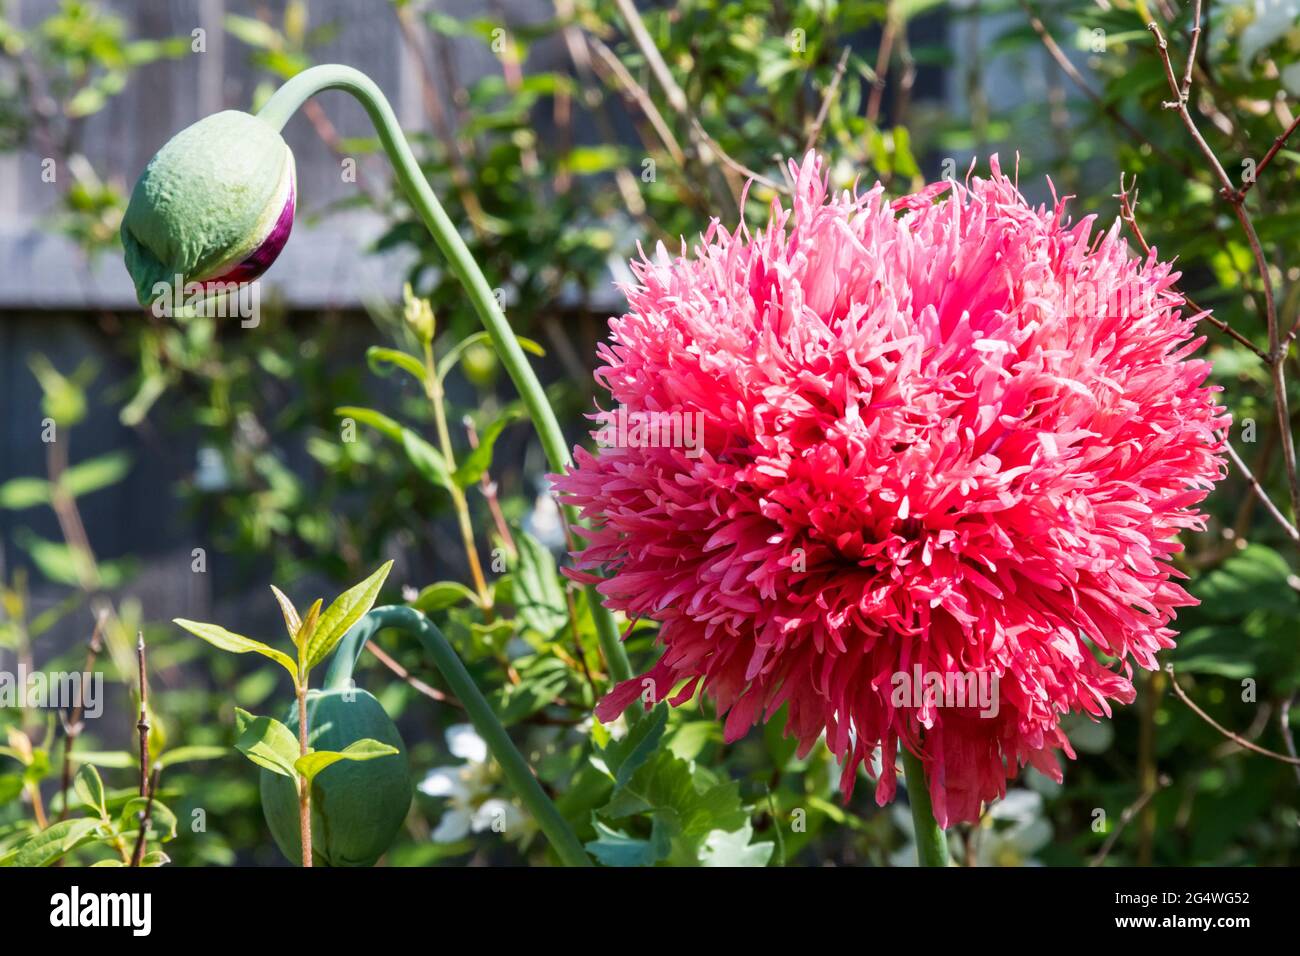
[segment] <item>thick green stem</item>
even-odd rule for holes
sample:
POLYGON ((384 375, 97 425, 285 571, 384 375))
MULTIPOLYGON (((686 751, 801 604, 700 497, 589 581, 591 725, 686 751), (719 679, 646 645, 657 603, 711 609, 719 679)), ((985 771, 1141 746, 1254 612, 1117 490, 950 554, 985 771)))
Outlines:
POLYGON ((923 762, 904 747, 901 752, 912 818, 919 865, 925 867, 945 867, 950 863, 946 836, 935 820, 923 762))
MULTIPOLYGON (((293 77, 276 92, 257 115, 279 131, 308 98, 323 90, 341 90, 354 96, 366 110, 393 165, 398 180, 448 262, 449 267, 463 285, 531 417, 552 469, 560 473, 571 464, 568 446, 542 386, 530 365, 480 268, 424 176, 385 95, 365 74, 346 66, 334 64, 312 67, 293 77)), ((601 647, 612 677, 617 681, 629 680, 632 672, 612 614, 602 605, 594 586, 588 586, 587 594, 601 647)), ((577 523, 577 516, 571 508, 565 508, 571 524, 577 523)))
POLYGON ((343 639, 328 670, 325 685, 328 690, 348 687, 356 661, 368 640, 381 629, 391 627, 416 637, 428 652, 451 690, 464 707, 473 725, 496 760, 514 793, 526 807, 564 864, 570 866, 591 866, 591 861, 576 835, 545 792, 450 644, 438 628, 419 611, 409 607, 388 606, 372 609, 343 639))

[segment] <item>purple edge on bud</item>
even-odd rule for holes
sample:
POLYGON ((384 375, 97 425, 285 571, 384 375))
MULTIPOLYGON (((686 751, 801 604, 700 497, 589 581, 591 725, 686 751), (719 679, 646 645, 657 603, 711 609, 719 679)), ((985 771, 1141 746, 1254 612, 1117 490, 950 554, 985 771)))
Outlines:
POLYGON ((263 274, 274 262, 287 243, 294 221, 296 202, 296 182, 291 174, 286 201, 276 221, 263 241, 246 257, 223 274, 203 280, 205 285, 232 282, 241 283, 251 281, 263 274))

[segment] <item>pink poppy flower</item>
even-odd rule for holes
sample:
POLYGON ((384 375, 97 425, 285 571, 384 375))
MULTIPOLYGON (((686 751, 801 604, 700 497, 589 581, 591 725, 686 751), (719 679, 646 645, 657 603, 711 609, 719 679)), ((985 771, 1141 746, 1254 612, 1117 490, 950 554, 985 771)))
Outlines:
POLYGON ((1091 217, 1072 225, 1062 203, 1032 208, 992 159, 990 178, 938 183, 891 203, 880 188, 832 196, 817 155, 797 166, 792 208, 774 202, 766 229, 727 231, 715 220, 694 248, 673 257, 663 248, 633 264, 627 314, 613 320, 596 375, 619 408, 601 416, 598 454, 582 450, 555 486, 593 525, 574 572, 605 571, 600 591, 611 608, 659 622, 660 659, 646 674, 618 686, 596 710, 609 720, 638 697, 680 703, 701 689, 714 700, 731 741, 788 706, 786 729, 807 753, 820 737, 842 762, 844 795, 880 747, 878 804, 893 799, 899 746, 923 759, 939 825, 974 820, 1025 764, 1061 780, 1057 751, 1074 756, 1060 719, 1079 711, 1098 720, 1134 698, 1132 663, 1151 670, 1158 650, 1173 646, 1175 609, 1193 604, 1171 563, 1181 531, 1203 529, 1197 506, 1224 472, 1219 453, 1229 418, 1206 383, 1210 365, 1192 356, 1201 344, 1169 263, 1135 257, 1115 225, 1095 234, 1091 217))

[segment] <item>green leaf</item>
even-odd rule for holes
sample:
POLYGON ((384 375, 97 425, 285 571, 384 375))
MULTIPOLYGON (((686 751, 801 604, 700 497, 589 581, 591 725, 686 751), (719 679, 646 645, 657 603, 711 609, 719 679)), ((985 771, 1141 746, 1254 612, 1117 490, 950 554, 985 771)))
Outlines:
POLYGON ((659 861, 679 866, 700 866, 708 849, 710 837, 716 830, 732 834, 749 824, 749 814, 740 801, 738 784, 732 780, 717 781, 708 770, 679 759, 661 748, 636 771, 626 785, 616 788, 608 804, 599 812, 602 817, 613 820, 644 814, 651 820, 654 833, 653 840, 670 849, 659 861))
POLYGON ((1287 579, 1292 575, 1287 561, 1274 550, 1263 545, 1252 544, 1231 556, 1219 567, 1202 577, 1191 590, 1202 602, 1201 611, 1214 620, 1236 620, 1245 608, 1294 613, 1300 603, 1300 598, 1287 579))
POLYGON ((352 743, 341 752, 329 751, 314 751, 299 757, 294 764, 296 770, 310 782, 323 770, 341 760, 356 761, 364 761, 399 753, 395 747, 370 738, 365 738, 352 743))
POLYGON ((123 452, 115 452, 82 462, 67 469, 61 479, 61 486, 74 497, 82 497, 114 484, 124 478, 130 470, 131 464, 130 456, 123 452))
POLYGON ((290 599, 274 585, 269 585, 280 607, 288 635, 296 644, 297 636, 302 626, 302 622, 296 609, 290 599))
POLYGON ((72 763, 77 764, 92 763, 99 767, 110 769, 122 769, 136 765, 137 756, 126 751, 85 751, 78 749, 69 754, 72 763))
POLYGON ((735 831, 713 830, 706 836, 699 855, 700 866, 709 867, 765 867, 771 857, 774 846, 772 842, 751 843, 753 832, 751 823, 747 820, 743 827, 735 831))
POLYGON ((323 599, 318 598, 311 606, 306 617, 301 623, 297 631, 293 636, 294 645, 301 649, 315 633, 319 623, 323 603, 323 599))
POLYGON ((224 747, 209 745, 190 745, 178 747, 163 753, 156 762, 157 766, 165 768, 177 766, 186 763, 206 761, 222 758, 230 752, 224 747))
POLYGON ((299 756, 299 744, 292 731, 282 723, 272 718, 255 716, 236 707, 236 728, 239 735, 234 746, 256 765, 296 780, 295 762, 299 756))
POLYGON ((36 834, 20 847, 12 862, 13 866, 23 868, 48 866, 74 848, 90 839, 101 824, 99 820, 91 818, 76 818, 55 823, 36 834))
POLYGON ((40 505, 46 505, 51 502, 52 484, 42 478, 13 478, 0 486, 0 509, 19 510, 40 505))
POLYGON ((564 159, 565 165, 576 175, 591 175, 609 171, 624 165, 626 161, 622 150, 619 146, 605 145, 595 145, 591 146, 575 146, 564 159))
MULTIPOLYGON (((150 809, 150 828, 160 842, 168 842, 176 837, 178 822, 174 813, 164 804, 155 798, 150 809)), ((119 829, 123 834, 130 833, 138 834, 140 821, 139 815, 145 811, 148 801, 146 797, 134 796, 123 806, 119 820, 119 829)))
MULTIPOLYGON (((436 370, 436 375, 439 381, 443 380, 468 349, 481 343, 490 343, 490 336, 484 331, 478 331, 457 342, 437 363, 436 370)), ((545 349, 537 342, 516 334, 516 341, 524 351, 540 356, 545 356, 545 349)))
POLYGON ((451 488, 454 483, 445 459, 437 449, 413 431, 403 428, 399 439, 408 457, 419 473, 431 483, 443 488, 451 488))
POLYGON ((75 551, 64 543, 51 541, 40 537, 24 528, 19 528, 15 536, 17 542, 29 555, 41 574, 52 582, 77 587, 88 564, 81 552, 75 551))
POLYGON ((613 741, 602 751, 602 758, 618 788, 625 786, 633 776, 654 754, 658 748, 667 726, 668 708, 662 704, 655 707, 650 714, 636 722, 622 740, 613 741))
POLYGON ((517 413, 510 413, 492 422, 479 438, 479 443, 457 468, 453 476, 455 483, 463 489, 475 484, 490 467, 492 462, 495 443, 504 429, 517 417, 517 413))
POLYGON ((537 539, 522 531, 515 538, 518 551, 516 566, 512 569, 514 582, 514 600, 520 620, 543 636, 550 637, 569 620, 563 587, 558 580, 558 570, 553 556, 537 539))
POLYGON ((391 559, 365 580, 337 597, 321 616, 314 632, 304 645, 300 653, 305 673, 326 657, 346 634, 373 606, 393 564, 391 559))
POLYGON ((371 346, 366 353, 367 361, 373 371, 382 375, 387 375, 387 366, 394 366, 407 372, 419 382, 423 383, 425 371, 423 363, 416 357, 400 350, 375 346, 371 346))
POLYGON ((598 839, 585 844, 586 849, 603 865, 614 867, 641 867, 652 866, 667 855, 670 849, 664 840, 662 832, 652 834, 652 839, 648 840, 632 837, 621 831, 614 830, 597 820, 592 820, 598 839))
POLYGON ((400 442, 403 429, 401 425, 387 415, 369 408, 354 406, 339 406, 334 409, 334 413, 344 419, 350 419, 373 428, 392 440, 400 442))
POLYGON ((107 815, 103 782, 97 770, 92 764, 86 763, 81 766, 77 773, 74 783, 74 789, 78 797, 85 805, 94 810, 102 817, 107 815))
POLYGON ((223 24, 227 32, 248 45, 262 50, 278 50, 284 46, 284 39, 278 31, 268 23, 257 18, 232 14, 228 14, 223 19, 223 24))
MULTIPOLYGON (((493 708, 505 726, 525 718, 551 704, 564 693, 570 682, 571 673, 564 661, 549 655, 533 655, 514 662, 520 678, 518 684, 508 681, 504 682, 500 690, 493 694, 493 708)), ((512 635, 512 629, 507 631, 506 640, 512 635)))
POLYGON ((460 604, 467 600, 477 606, 478 600, 476 593, 460 582, 452 581, 444 581, 431 584, 423 589, 411 606, 428 615, 460 604))
POLYGON ((1233 679, 1240 679, 1256 675, 1259 665, 1257 659, 1262 649, 1258 641, 1250 637, 1235 623, 1210 625, 1192 628, 1181 635, 1172 654, 1172 660, 1177 672, 1211 674, 1233 679))
POLYGON ((299 680, 298 668, 296 662, 286 654, 265 644, 229 631, 217 625, 195 622, 184 619, 173 619, 174 623, 218 648, 233 653, 258 653, 279 663, 290 673, 296 685, 299 680))

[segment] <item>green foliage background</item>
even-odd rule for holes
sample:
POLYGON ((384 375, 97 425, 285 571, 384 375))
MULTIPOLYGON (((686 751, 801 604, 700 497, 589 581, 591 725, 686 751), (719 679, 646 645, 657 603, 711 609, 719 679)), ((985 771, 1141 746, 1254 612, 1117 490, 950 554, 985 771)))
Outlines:
MULTIPOLYGON (((1233 442, 1271 498, 1294 523, 1270 368, 1265 285, 1229 198, 1179 119, 1149 24, 1160 26, 1181 79, 1194 8, 1175 0, 948 3, 920 0, 857 3, 691 0, 640 14, 682 98, 669 92, 630 32, 621 3, 561 0, 551 21, 523 27, 489 4, 482 20, 456 20, 414 1, 384 9, 409 35, 426 39, 431 77, 450 37, 481 39, 502 68, 465 89, 417 142, 428 173, 487 274, 500 279, 514 328, 545 346, 555 402, 577 436, 595 391, 583 370, 599 327, 589 318, 617 260, 700 232, 712 217, 761 223, 784 182, 783 161, 814 145, 828 156, 836 185, 879 179, 896 195, 1000 153, 1028 193, 1046 201, 1045 178, 1103 227, 1121 217, 1121 174, 1144 240, 1180 261, 1183 290, 1250 345, 1205 325, 1216 380, 1234 417, 1233 442), (534 45, 562 41, 572 60, 556 73, 526 69, 534 45), (1009 84, 1023 91, 1009 106, 990 93, 1009 84), (587 140, 574 138, 573 114, 586 116, 587 140), (916 95, 939 76, 946 94, 916 95)), ((438 620, 592 853, 604 864, 886 865, 908 861, 906 814, 875 807, 867 780, 844 806, 833 761, 821 746, 798 760, 778 721, 727 747, 706 701, 651 715, 618 740, 588 716, 608 681, 581 593, 563 584, 550 551, 522 531, 547 519, 536 481, 544 470, 490 348, 469 338, 478 324, 417 218, 383 181, 370 178, 352 202, 374 207, 392 224, 377 247, 413 250, 412 286, 437 314, 436 356, 451 356, 444 403, 459 461, 474 460, 499 490, 500 521, 473 473, 460 475, 489 579, 486 603, 465 570, 402 596, 438 620), (499 446, 471 458, 463 418, 499 446)), ((1297 861, 1297 768, 1245 750, 1172 693, 1171 680, 1216 721, 1254 746, 1285 753, 1300 669, 1300 600, 1296 545, 1236 471, 1209 500, 1209 530, 1188 538, 1179 566, 1202 605, 1179 616, 1180 646, 1163 657, 1177 672, 1139 676, 1139 701, 1103 724, 1068 723, 1080 759, 1067 765, 1064 787, 1027 772, 1004 808, 950 835, 958 858, 988 865, 1287 864, 1297 861)), ((398 552, 412 568, 444 560, 425 533, 434 519, 447 527, 455 492, 401 434, 432 435, 434 411, 422 383, 367 346, 421 353, 419 339, 395 304, 377 304, 364 334, 336 320, 299 322, 274 310, 255 332, 231 335, 203 318, 177 325, 137 316, 118 324, 117 344, 137 367, 132 395, 120 399, 122 421, 196 434, 219 455, 227 480, 219 489, 188 481, 174 491, 221 526, 220 551, 284 587, 324 577, 343 587, 398 552), (365 441, 340 442, 338 407, 360 408, 365 441)), ((257 804, 256 778, 233 754, 234 706, 278 712, 289 699, 283 680, 193 641, 129 602, 117 602, 101 664, 126 687, 135 686, 130 636, 143 625, 153 668, 187 674, 154 694, 156 756, 183 749, 164 771, 162 799, 180 822, 177 837, 159 846, 175 863, 277 862, 257 804)), ((190 54, 188 38, 128 38, 123 22, 95 2, 66 2, 54 18, 22 29, 0 18, 0 51, 13 68, 0 86, 0 146, 33 146, 78 168, 52 224, 91 251, 113 256, 125 189, 79 149, 79 125, 125 88, 139 64, 190 54), (55 110, 34 107, 33 83, 50 94, 55 110)), ((1209 4, 1192 75, 1191 116, 1238 187, 1300 111, 1300 7, 1283 1, 1271 21, 1245 2, 1209 4)), ((453 765, 461 796, 419 796, 388 864, 546 861, 547 847, 527 824, 459 833, 447 820, 511 798, 491 766, 468 761, 454 740, 464 717, 367 656, 358 677, 401 724, 416 774, 453 765)), ((34 617, 21 573, 5 580, 0 646, 47 669, 78 668, 84 649, 47 654, 41 638, 61 616, 80 614, 133 572, 129 563, 94 562, 92 542, 27 538, 24 547, 38 574, 68 589, 66 602, 34 617)), ((32 787, 56 816, 61 733, 53 720, 12 709, 0 716, 18 734, 0 753, 0 862, 32 846, 32 787)), ((1246 196, 1285 334, 1300 317, 1298 142, 1280 149, 1246 196)), ((225 26, 268 91, 314 61, 333 33, 304 2, 288 2, 265 19, 230 16, 225 26)), ((129 475, 131 462, 115 456, 0 486, 0 507, 18 510, 65 506, 129 475)), ((78 747, 107 780, 101 801, 87 772, 80 802, 117 819, 132 797, 133 755, 91 726, 78 747)), ((92 370, 57 369, 33 355, 50 417, 74 429, 96 389, 92 370)), ((78 863, 112 858, 115 829, 84 825, 61 837, 78 863)), ((440 690, 415 648, 390 646, 396 664, 440 690)), ((627 642, 635 666, 650 661, 652 630, 639 622, 627 642)), ((320 147, 364 159, 376 142, 325 138, 320 147)), ((1300 404, 1296 351, 1290 344, 1283 369, 1291 409, 1300 404)))

